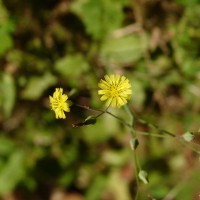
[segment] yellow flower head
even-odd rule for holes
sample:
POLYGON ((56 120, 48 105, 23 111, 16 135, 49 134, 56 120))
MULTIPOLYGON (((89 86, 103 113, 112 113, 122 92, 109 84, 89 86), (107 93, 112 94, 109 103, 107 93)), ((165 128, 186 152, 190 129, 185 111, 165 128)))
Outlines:
POLYGON ((117 107, 119 108, 127 103, 127 100, 131 98, 130 97, 132 93, 131 86, 128 79, 126 77, 118 75, 113 75, 113 74, 109 76, 107 75, 104 76, 105 80, 103 80, 101 79, 98 85, 101 89, 98 92, 99 95, 102 95, 100 99, 102 101, 108 100, 106 102, 107 107, 108 106, 110 105, 113 107, 117 107))
POLYGON ((55 113, 57 119, 60 118, 61 118, 65 119, 66 117, 64 111, 66 112, 70 112, 70 108, 69 108, 71 104, 71 101, 67 101, 68 97, 66 94, 63 94, 63 89, 61 88, 56 88, 55 92, 53 93, 53 97, 51 96, 49 96, 51 107, 52 109, 55 113))

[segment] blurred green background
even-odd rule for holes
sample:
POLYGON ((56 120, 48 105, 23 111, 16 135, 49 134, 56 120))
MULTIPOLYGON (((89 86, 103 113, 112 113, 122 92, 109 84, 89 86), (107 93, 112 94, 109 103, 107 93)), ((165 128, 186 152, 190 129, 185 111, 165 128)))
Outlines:
MULTIPOLYGON (((164 129, 180 135, 187 131, 197 131, 200 127, 200 0, 194 0, 45 0, 41 1, 37 0, 22 1, 16 0, 0 0, 0 178, 0 196, 2 200, 133 200, 136 189, 133 155, 129 145, 130 135, 129 130, 109 115, 103 115, 94 125, 77 128, 72 128, 72 124, 82 121, 89 115, 95 113, 73 106, 66 120, 56 120, 53 112, 49 106, 49 95, 52 95, 56 87, 63 87, 66 93, 76 88, 76 94, 72 99, 75 103, 90 106, 97 109, 104 109, 104 103, 100 102, 97 92, 97 83, 106 73, 117 73, 125 75, 132 82, 133 94, 129 107, 148 121, 156 124, 164 129)), ((138 156, 142 166, 149 174, 149 185, 140 184, 139 199, 190 200, 199 200, 200 190, 200 165, 198 155, 190 149, 194 147, 200 151, 198 139, 194 144, 182 145, 178 140, 171 138, 163 139, 146 136, 139 136, 140 145, 137 150, 138 156)), ((128 121, 128 117, 123 109, 110 109, 110 111, 128 121)), ((137 123, 135 128, 139 131, 153 131, 144 125, 137 123)))

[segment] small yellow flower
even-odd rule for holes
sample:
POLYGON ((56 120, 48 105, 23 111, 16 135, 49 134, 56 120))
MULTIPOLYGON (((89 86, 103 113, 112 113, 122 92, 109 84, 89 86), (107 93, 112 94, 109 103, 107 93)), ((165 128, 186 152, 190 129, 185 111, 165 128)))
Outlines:
POLYGON ((60 118, 61 118, 65 119, 66 117, 64 111, 66 112, 70 112, 70 108, 69 108, 71 104, 71 101, 67 101, 68 97, 66 94, 63 94, 63 89, 61 88, 56 88, 55 92, 53 93, 53 97, 51 96, 49 96, 51 107, 51 108, 55 113, 57 119, 60 118))
POLYGON ((111 105, 113 107, 117 107, 119 108, 127 103, 127 100, 131 98, 130 97, 132 93, 131 86, 128 79, 124 76, 116 75, 114 75, 113 74, 109 76, 107 75, 104 76, 105 80, 103 80, 101 79, 98 85, 101 89, 98 92, 99 95, 102 95, 100 99, 101 101, 105 101, 106 99, 106 104, 107 106, 111 105))

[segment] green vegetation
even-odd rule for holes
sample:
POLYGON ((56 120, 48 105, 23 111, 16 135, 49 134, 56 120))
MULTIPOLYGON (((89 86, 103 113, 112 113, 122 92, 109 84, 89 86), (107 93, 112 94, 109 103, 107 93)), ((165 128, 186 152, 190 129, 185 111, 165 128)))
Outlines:
POLYGON ((11 199, 20 200, 58 200, 134 200, 138 194, 138 200, 155 199, 167 200, 172 199, 181 200, 198 199, 200 194, 200 175, 199 171, 200 163, 200 56, 200 0, 151 0, 147 1, 137 0, 46 0, 42 1, 36 0, 25 1, 9 0, 0 0, 0 142, 0 199, 5 200, 11 199), (117 108, 111 108, 97 118, 93 117, 99 114, 98 110, 105 110, 105 106, 98 94, 98 83, 106 74, 120 74, 125 76, 129 79, 132 86, 132 95, 127 107, 117 108), (56 88, 63 88, 73 102, 70 113, 66 113, 66 119, 56 119, 54 112, 50 109, 49 96, 53 94, 56 88), (135 169, 138 164, 140 169, 137 175, 135 169))

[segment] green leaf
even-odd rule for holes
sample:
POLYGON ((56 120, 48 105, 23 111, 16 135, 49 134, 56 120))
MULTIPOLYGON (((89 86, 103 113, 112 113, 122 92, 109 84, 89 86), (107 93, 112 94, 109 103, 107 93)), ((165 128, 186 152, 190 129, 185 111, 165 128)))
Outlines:
POLYGON ((88 116, 85 120, 85 124, 88 125, 97 123, 96 122, 96 117, 94 116, 88 116))
POLYGON ((84 0, 80 0, 78 1, 74 1, 71 6, 71 10, 79 15, 85 24, 87 33, 92 35, 95 39, 102 39, 109 33, 117 28, 119 28, 122 23, 123 19, 123 14, 122 10, 127 1, 121 0, 108 0, 110 1, 104 0, 90 0, 82 1, 84 0))
POLYGON ((140 36, 132 35, 131 36, 127 36, 122 38, 111 39, 107 40, 103 43, 102 48, 100 55, 102 62, 106 64, 107 65, 119 65, 128 64, 133 62, 139 59, 143 56, 144 49, 148 48, 147 47, 147 43, 141 40, 140 36))
POLYGON ((0 99, 0 106, 1 106, 5 117, 8 118, 10 116, 14 106, 15 102, 16 92, 15 83, 13 78, 10 74, 6 73, 4 73, 1 75, 0 84, 0 90, 1 94, 0 99))
POLYGON ((20 181, 24 178, 25 174, 24 163, 25 158, 25 154, 24 153, 20 151, 15 151, 10 157, 7 163, 1 171, 0 174, 0 194, 3 195, 4 195, 12 191, 20 181))
POLYGON ((58 60, 57 61, 55 65, 55 70, 61 74, 61 75, 65 76, 69 76, 75 78, 82 74, 82 73, 87 71, 88 67, 88 64, 84 58, 81 54, 76 54, 72 55, 68 55, 58 60))
POLYGON ((72 124, 72 126, 76 128, 82 126, 90 125, 94 125, 96 122, 96 117, 94 116, 89 116, 83 121, 85 122, 83 122, 72 124))
POLYGON ((68 55, 58 60, 57 61, 55 64, 55 70, 60 74, 65 77, 69 82, 70 80, 70 84, 74 86, 78 86, 80 83, 80 82, 76 80, 84 75, 83 74, 87 72, 89 68, 89 65, 85 58, 80 54, 76 54, 72 55, 68 55))
POLYGON ((0 51, 0 56, 1 56, 9 49, 13 46, 13 41, 11 36, 11 32, 13 32, 14 28, 14 24, 9 17, 8 13, 5 7, 2 2, 1 0, 0 3, 0 36, 1 40, 0 51))
POLYGON ((97 200, 101 199, 101 196, 106 187, 106 184, 107 178, 99 174, 99 175, 96 176, 94 181, 93 182, 90 186, 86 193, 86 199, 89 200, 97 200))
POLYGON ((146 171, 142 170, 140 170, 138 176, 139 178, 144 184, 148 184, 149 183, 148 178, 148 173, 146 171))
POLYGON ((36 100, 41 97, 42 93, 50 86, 54 85, 55 84, 57 80, 56 77, 51 74, 47 72, 47 73, 42 76, 32 76, 29 81, 28 84, 24 90, 23 89, 22 96, 23 98, 31 100, 36 100))

